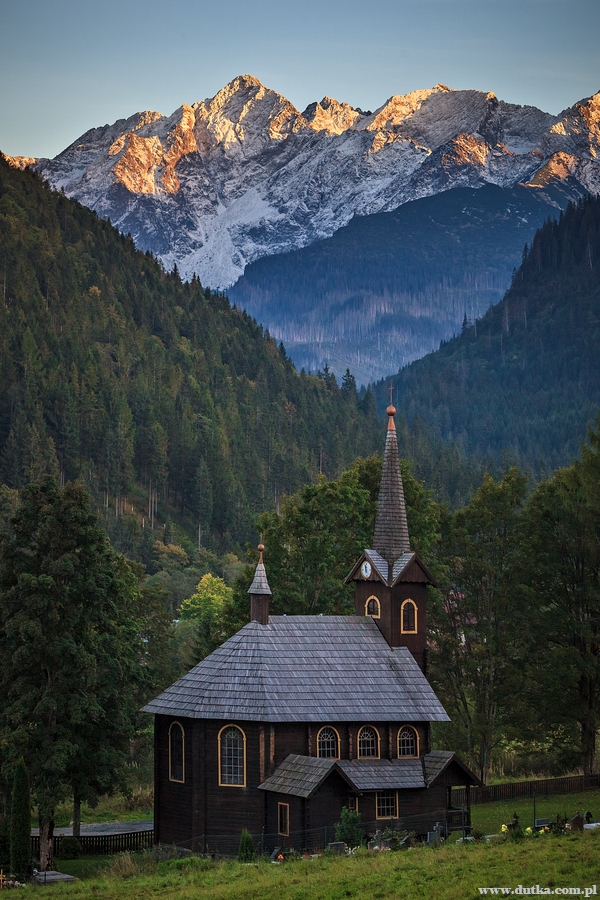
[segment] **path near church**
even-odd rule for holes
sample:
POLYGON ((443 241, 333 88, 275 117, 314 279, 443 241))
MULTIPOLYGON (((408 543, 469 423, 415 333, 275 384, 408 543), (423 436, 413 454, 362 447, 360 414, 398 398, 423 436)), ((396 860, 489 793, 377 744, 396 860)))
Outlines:
MULTIPOLYGON (((116 834, 152 830, 154 825, 152 818, 145 820, 140 820, 121 822, 93 823, 89 824, 81 824, 81 835, 92 834, 116 834)), ((54 828, 54 835, 72 835, 72 826, 61 828, 54 828)), ((32 828, 31 835, 39 835, 39 828, 32 828)))

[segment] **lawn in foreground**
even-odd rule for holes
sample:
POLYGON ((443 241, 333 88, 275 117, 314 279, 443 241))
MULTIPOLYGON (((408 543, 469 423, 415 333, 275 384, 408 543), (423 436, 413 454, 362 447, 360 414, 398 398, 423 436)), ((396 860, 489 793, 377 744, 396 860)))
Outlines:
MULTIPOLYGON (((358 900, 389 900, 397 897, 412 900, 468 900, 480 897, 479 887, 510 887, 539 885, 543 888, 568 887, 588 888, 600 881, 600 834, 594 831, 568 835, 526 838, 517 843, 512 841, 445 846, 438 849, 425 848, 374 855, 364 851, 353 857, 324 857, 317 860, 287 862, 279 866, 264 862, 248 865, 232 862, 215 863, 199 859, 154 864, 148 859, 139 866, 114 861, 112 871, 120 867, 121 877, 102 877, 69 885, 56 885, 51 888, 53 900, 82 900, 87 897, 102 900, 150 900, 155 897, 184 900, 201 897, 207 900, 336 900, 349 897, 358 900)), ((40 889, 26 888, 25 895, 40 889)))

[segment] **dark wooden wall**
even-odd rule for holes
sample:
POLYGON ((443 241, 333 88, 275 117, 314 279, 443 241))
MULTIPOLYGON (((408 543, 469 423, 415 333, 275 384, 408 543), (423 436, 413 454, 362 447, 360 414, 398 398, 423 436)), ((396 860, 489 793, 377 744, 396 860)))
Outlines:
MULTIPOLYGON (((296 723, 265 723, 212 720, 195 720, 170 716, 157 716, 155 727, 155 833, 157 842, 183 844, 199 849, 206 835, 239 834, 245 827, 254 834, 277 833, 277 804, 273 805, 273 794, 258 790, 258 786, 291 754, 317 756, 317 734, 322 726, 334 726, 340 737, 340 755, 342 759, 358 759, 358 731, 364 725, 374 726, 380 734, 380 758, 397 758, 397 732, 403 724, 412 724, 419 733, 421 756, 429 751, 429 723, 326 722, 314 724, 296 723), (246 783, 243 787, 219 785, 218 760, 218 736, 221 729, 230 723, 241 727, 246 737, 246 783), (182 725, 185 736, 185 784, 169 781, 169 727, 175 720, 182 725)), ((297 798, 290 798, 291 830, 316 828, 337 823, 342 806, 348 805, 349 786, 337 774, 326 781, 322 791, 303 806, 297 798)), ((443 795, 447 784, 463 784, 459 771, 444 779, 443 795)), ((360 798, 359 806, 362 816, 365 801, 373 806, 372 819, 375 814, 374 795, 370 801, 360 798)))
POLYGON ((398 583, 391 589, 377 581, 357 581, 355 585, 355 593, 356 615, 365 616, 365 603, 372 594, 380 601, 381 615, 380 619, 374 619, 389 645, 393 647, 404 646, 409 649, 422 671, 426 673, 427 619, 427 601, 426 584, 421 582, 398 583), (401 634, 400 614, 402 602, 406 599, 412 599, 417 607, 417 634, 401 634))

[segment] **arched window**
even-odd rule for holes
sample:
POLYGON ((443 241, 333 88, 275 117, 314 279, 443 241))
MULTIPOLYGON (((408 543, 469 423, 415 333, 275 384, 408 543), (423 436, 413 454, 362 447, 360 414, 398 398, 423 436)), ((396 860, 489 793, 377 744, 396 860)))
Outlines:
POLYGON ((379 735, 375 728, 369 726, 365 726, 360 729, 358 737, 358 754, 359 758, 379 758, 379 735))
POLYGON ((367 600, 365 604, 365 615, 374 618, 380 618, 380 603, 378 599, 372 594, 367 600))
POLYGON ((399 730, 398 737, 398 757, 417 757, 419 754, 418 734, 414 728, 410 726, 404 726, 399 730))
POLYGON ((401 633, 417 633, 417 607, 413 600, 407 599, 402 603, 401 610, 401 633))
POLYGON ((339 736, 336 730, 331 727, 324 727, 319 732, 317 738, 317 756, 323 758, 339 758, 339 736))
POLYGON ((245 734, 239 727, 231 725, 223 728, 219 733, 219 784, 231 786, 245 786, 245 734))
POLYGON ((173 722, 169 729, 169 780, 184 783, 184 731, 179 722, 173 722))

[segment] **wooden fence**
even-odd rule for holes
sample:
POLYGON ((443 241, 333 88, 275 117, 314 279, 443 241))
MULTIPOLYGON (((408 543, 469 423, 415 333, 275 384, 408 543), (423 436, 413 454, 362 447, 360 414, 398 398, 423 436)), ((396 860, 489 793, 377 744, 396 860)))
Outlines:
MULTIPOLYGON (((111 834, 84 834, 79 837, 83 856, 108 855, 123 852, 136 852, 153 847, 154 835, 153 830, 111 834)), ((31 838, 32 846, 32 854, 33 858, 39 858, 39 836, 33 834, 31 838)), ((60 858, 60 847, 63 835, 55 835, 53 842, 54 856, 60 858)))
MULTIPOLYGON (((579 775, 500 784, 470 789, 471 803, 475 804, 503 800, 509 800, 536 795, 536 797, 582 792, 600 788, 600 775, 579 775)), ((452 802, 454 807, 460 807, 466 804, 466 790, 461 788, 454 788, 452 792, 452 802)))

